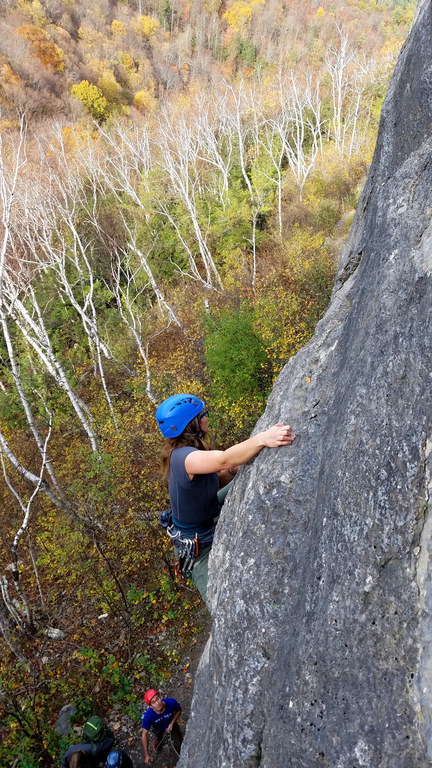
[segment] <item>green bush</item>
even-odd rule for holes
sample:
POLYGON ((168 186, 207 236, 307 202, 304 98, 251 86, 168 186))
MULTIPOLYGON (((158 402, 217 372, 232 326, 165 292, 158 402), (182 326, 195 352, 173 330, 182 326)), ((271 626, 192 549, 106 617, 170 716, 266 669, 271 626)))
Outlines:
POLYGON ((267 360, 264 343, 254 328, 254 312, 248 308, 243 307, 234 311, 226 310, 217 315, 211 316, 206 322, 205 354, 208 371, 213 381, 213 387, 223 391, 228 401, 234 402, 246 396, 261 394, 266 391, 268 383, 265 373, 267 360))

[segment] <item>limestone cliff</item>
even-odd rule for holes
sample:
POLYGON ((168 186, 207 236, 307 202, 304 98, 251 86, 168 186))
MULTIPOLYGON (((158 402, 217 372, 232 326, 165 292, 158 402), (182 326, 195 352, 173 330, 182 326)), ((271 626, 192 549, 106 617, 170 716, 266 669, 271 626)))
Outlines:
POLYGON ((418 768, 432 765, 432 517, 429 505, 431 488, 432 364, 431 325, 432 279, 432 9, 430 0, 421 4, 415 24, 401 54, 383 110, 376 152, 337 280, 331 305, 310 343, 282 371, 257 430, 283 419, 293 425, 298 436, 292 447, 263 451, 251 464, 241 470, 225 506, 211 558, 210 599, 214 627, 200 667, 186 740, 178 768, 361 768, 418 768))

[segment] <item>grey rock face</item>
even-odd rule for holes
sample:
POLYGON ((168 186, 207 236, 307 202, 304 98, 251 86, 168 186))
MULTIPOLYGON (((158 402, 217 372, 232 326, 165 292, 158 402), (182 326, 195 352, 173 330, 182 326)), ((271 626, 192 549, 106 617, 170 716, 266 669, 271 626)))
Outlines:
POLYGON ((279 377, 257 431, 281 419, 293 425, 298 437, 291 447, 264 451, 248 466, 242 469, 226 502, 211 557, 209 591, 214 628, 200 666, 186 738, 178 768, 420 768, 432 765, 432 518, 431 514, 432 382, 431 310, 432 293, 432 10, 430 1, 424 2, 398 63, 383 112, 376 153, 335 287, 332 302, 312 341, 287 365, 279 377))

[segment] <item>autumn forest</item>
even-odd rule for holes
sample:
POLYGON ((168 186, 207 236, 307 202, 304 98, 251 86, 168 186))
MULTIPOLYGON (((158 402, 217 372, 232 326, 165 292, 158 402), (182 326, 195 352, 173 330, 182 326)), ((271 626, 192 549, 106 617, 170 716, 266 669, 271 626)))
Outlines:
POLYGON ((170 544, 157 519, 167 505, 167 493, 159 474, 160 435, 153 415, 158 402, 176 392, 194 392, 209 404, 213 444, 221 449, 249 435, 283 366, 310 338, 329 301, 334 275, 373 153, 381 107, 396 60, 415 13, 415 2, 394 0, 3 0, 0 10, 0 461, 0 764, 26 768, 57 765, 65 744, 52 730, 60 708, 72 702, 83 716, 90 698, 105 712, 117 704, 136 718, 142 689, 166 676, 198 629, 199 593, 174 579, 170 544))

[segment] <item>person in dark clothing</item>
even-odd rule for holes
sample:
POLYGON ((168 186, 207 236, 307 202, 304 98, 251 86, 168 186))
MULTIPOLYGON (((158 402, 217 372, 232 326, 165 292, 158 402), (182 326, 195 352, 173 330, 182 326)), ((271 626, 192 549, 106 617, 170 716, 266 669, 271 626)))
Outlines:
POLYGON ((70 758, 69 763, 70 768, 91 768, 90 758, 88 754, 82 751, 74 752, 70 758))
POLYGON ((104 765, 106 759, 114 744, 114 738, 106 738, 99 742, 95 743, 85 742, 80 743, 70 746, 62 758, 61 764, 61 768, 97 768, 104 765))
POLYGON ((213 538, 217 516, 222 502, 220 489, 225 489, 235 475, 239 466, 248 462, 265 447, 273 448, 291 445, 296 436, 288 424, 279 423, 223 451, 211 449, 208 434, 208 412, 203 401, 191 394, 178 394, 168 398, 157 408, 156 417, 160 430, 167 440, 162 455, 163 475, 168 481, 173 527, 184 537, 197 540, 202 553, 195 560, 192 571, 192 579, 205 601, 206 597, 208 572, 208 558, 213 538))

